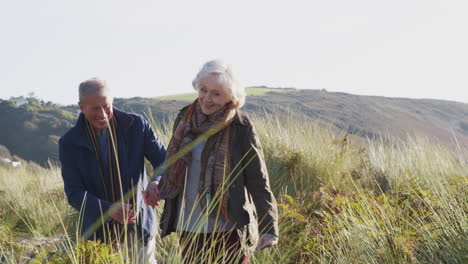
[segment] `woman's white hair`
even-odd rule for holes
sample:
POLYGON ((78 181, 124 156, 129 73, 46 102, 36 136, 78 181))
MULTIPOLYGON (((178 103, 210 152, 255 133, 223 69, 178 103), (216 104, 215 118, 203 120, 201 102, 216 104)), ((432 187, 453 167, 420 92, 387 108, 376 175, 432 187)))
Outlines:
POLYGON ((209 75, 213 75, 217 76, 218 83, 225 89, 231 97, 234 108, 238 108, 242 107, 245 103, 246 94, 244 88, 235 77, 232 69, 231 65, 227 64, 220 60, 212 60, 205 63, 200 70, 192 82, 194 89, 198 91, 200 87, 200 83, 202 79, 209 75))

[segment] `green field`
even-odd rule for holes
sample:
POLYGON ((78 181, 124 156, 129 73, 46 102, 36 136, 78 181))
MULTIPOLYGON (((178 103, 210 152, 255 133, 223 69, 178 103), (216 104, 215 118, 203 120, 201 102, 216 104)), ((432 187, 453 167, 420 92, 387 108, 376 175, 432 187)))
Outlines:
MULTIPOLYGON (((292 92, 296 90, 292 89, 285 89, 273 88, 251 87, 247 87, 246 90, 247 96, 258 96, 263 95, 268 92, 292 92)), ((172 95, 166 96, 156 97, 153 99, 164 100, 173 100, 188 101, 192 101, 196 99, 198 95, 194 92, 195 93, 188 93, 172 95)))
MULTIPOLYGON (((342 263, 465 263, 468 250, 468 218, 468 151, 464 149, 448 149, 419 137, 410 138, 405 141, 398 140, 355 142, 346 135, 336 134, 330 129, 311 122, 304 122, 299 118, 281 118, 268 117, 252 118, 262 143, 270 176, 272 189, 279 203, 280 242, 277 247, 255 252, 250 263, 342 263)), ((129 263, 122 254, 102 245, 79 242, 76 233, 77 214, 66 202, 59 167, 54 165, 49 169, 29 165, 18 168, 0 168, 0 263, 129 263)), ((158 238, 156 256, 159 263, 180 263, 181 259, 177 235, 173 234, 163 240, 158 238)), ((171 134, 161 127, 153 125, 158 134, 166 144, 171 134)))

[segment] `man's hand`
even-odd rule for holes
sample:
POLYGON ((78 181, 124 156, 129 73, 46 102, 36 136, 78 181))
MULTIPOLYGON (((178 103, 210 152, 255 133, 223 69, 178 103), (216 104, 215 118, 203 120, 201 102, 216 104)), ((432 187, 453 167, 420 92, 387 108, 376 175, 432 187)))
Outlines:
POLYGON ((142 192, 145 204, 152 207, 153 208, 160 205, 160 200, 159 191, 158 187, 159 181, 151 181, 148 185, 145 191, 142 192))
POLYGON ((131 209, 132 205, 124 203, 119 202, 113 204, 110 209, 110 214, 111 218, 121 224, 127 223, 128 224, 135 224, 136 220, 136 213, 131 209))
POLYGON ((278 237, 275 236, 271 234, 262 234, 260 237, 255 250, 259 250, 277 245, 278 243, 278 237))

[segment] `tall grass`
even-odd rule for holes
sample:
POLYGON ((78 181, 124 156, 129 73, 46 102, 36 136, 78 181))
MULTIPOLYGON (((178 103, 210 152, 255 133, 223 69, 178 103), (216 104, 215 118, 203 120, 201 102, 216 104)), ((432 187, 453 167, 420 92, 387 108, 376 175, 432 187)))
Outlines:
MULTIPOLYGON (((262 143, 273 189, 279 203, 280 219, 280 242, 278 246, 253 253, 251 263, 464 263, 468 251, 467 230, 468 151, 464 149, 452 149, 432 143, 428 139, 420 138, 373 140, 357 140, 355 136, 336 133, 332 129, 301 118, 264 116, 252 118, 262 143)), ((67 205, 59 168, 53 165, 50 169, 26 166, 13 169, 0 168, 0 262, 19 263, 33 257, 34 263, 46 263, 55 259, 55 263, 91 263, 84 256, 91 253, 105 257, 95 258, 94 263, 125 263, 124 258, 102 245, 78 243, 75 226, 79 215, 67 205), (71 262, 62 262, 68 258, 71 262)), ((162 240, 158 236, 156 256, 160 263, 181 263, 178 234, 173 234, 162 240)), ((157 135, 167 144, 170 137, 171 125, 153 124, 157 135)), ((156 209, 160 216, 161 208, 156 209)))
POLYGON ((21 260, 24 256, 37 254, 40 247, 36 247, 42 245, 48 247, 54 247, 54 243, 61 241, 65 234, 64 229, 70 231, 75 229, 77 214, 68 205, 63 189, 63 183, 60 174, 60 168, 51 163, 49 169, 45 169, 33 164, 27 164, 20 167, 14 168, 0 168, 0 253, 4 259, 8 256, 11 263, 21 260))
POLYGON ((468 175, 467 152, 459 149, 454 152, 442 146, 434 144, 423 138, 409 138, 405 141, 392 139, 354 144, 349 134, 338 138, 331 130, 293 118, 268 118, 256 122, 258 131, 261 136, 275 189, 281 201, 281 220, 280 227, 284 248, 280 245, 275 252, 262 254, 262 261, 274 261, 283 257, 285 263, 462 263, 467 253, 467 179, 468 175))

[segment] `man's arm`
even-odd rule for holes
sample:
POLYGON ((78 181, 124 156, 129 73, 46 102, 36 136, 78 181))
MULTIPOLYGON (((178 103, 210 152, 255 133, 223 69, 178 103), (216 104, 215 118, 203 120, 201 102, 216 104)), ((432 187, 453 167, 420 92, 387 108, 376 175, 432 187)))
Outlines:
POLYGON ((166 155, 166 149, 164 145, 155 135, 153 130, 147 121, 143 118, 144 131, 144 135, 145 139, 144 144, 145 157, 149 160, 152 165, 154 169, 154 175, 143 193, 144 202, 148 205, 154 207, 159 206, 159 199, 160 201, 158 186, 159 182, 161 178, 162 171, 158 171, 158 167, 162 165, 165 159, 166 155))
POLYGON ((68 144, 62 139, 59 142, 59 154, 61 165, 62 176, 64 183, 64 188, 70 205, 78 211, 84 210, 84 214, 96 219, 101 216, 101 212, 105 212, 110 208, 111 204, 110 202, 100 199, 87 191, 83 183, 81 174, 76 162, 76 157, 71 156, 77 152, 68 144))
POLYGON ((164 145, 155 135, 154 131, 146 120, 142 118, 143 122, 144 130, 144 155, 150 162, 155 170, 161 165, 162 165, 165 159, 166 153, 166 149, 164 145))

